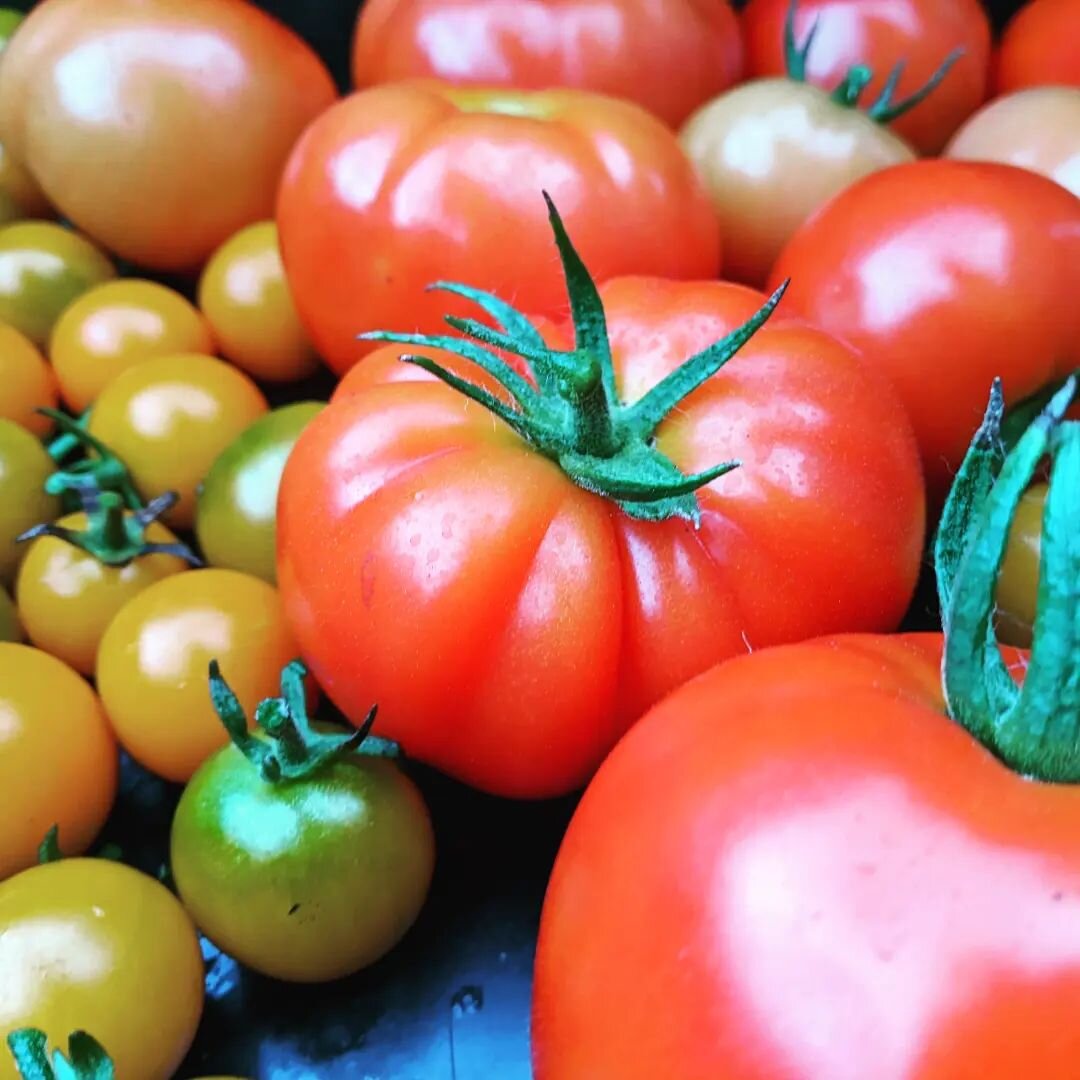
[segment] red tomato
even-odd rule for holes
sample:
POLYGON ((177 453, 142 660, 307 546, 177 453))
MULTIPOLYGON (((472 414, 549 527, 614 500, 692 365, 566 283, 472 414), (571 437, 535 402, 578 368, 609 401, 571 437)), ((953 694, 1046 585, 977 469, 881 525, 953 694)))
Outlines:
POLYGON ((1021 8, 1006 27, 994 58, 994 81, 996 92, 1001 95, 1023 87, 1054 84, 1080 86, 1080 4, 1075 0, 1034 0, 1021 8))
POLYGON ((56 207, 98 241, 136 263, 160 269, 194 268, 238 228, 269 216, 284 163, 301 130, 334 100, 331 77, 311 49, 296 35, 249 3, 232 0, 51 0, 34 8, 5 52, 0 79, 0 139, 28 167, 56 207))
POLYGON ((369 0, 361 8, 353 44, 353 77, 358 87, 416 77, 436 77, 455 84, 537 89, 564 87, 595 91, 636 102, 675 127, 698 105, 738 81, 742 67, 742 43, 737 20, 726 0, 673 0, 659 5, 650 0, 439 0, 369 0))
MULTIPOLYGON (((580 786, 628 726, 662 694, 722 658, 771 642, 801 638, 840 627, 894 627, 907 606, 920 561, 923 521, 922 485, 907 421, 892 394, 840 343, 800 323, 782 322, 759 331, 737 357, 676 406, 632 459, 684 477, 737 457, 743 465, 699 491, 700 528, 666 505, 634 509, 596 493, 620 465, 622 449, 601 449, 601 436, 575 441, 556 463, 504 423, 439 382, 394 379, 398 364, 385 351, 360 366, 379 365, 374 378, 329 406, 302 434, 285 468, 278 504, 278 579, 290 623, 319 683, 355 723, 379 701, 378 732, 399 741, 409 754, 488 791, 527 798, 554 795, 580 786)), ((602 287, 618 399, 636 403, 684 360, 746 322, 762 304, 762 295, 737 285, 623 277, 602 287)), ((494 392, 498 387, 469 363, 441 354, 447 369, 494 392)), ((581 422, 599 424, 604 410, 598 404, 581 422)), ((585 395, 598 392, 597 376, 582 383, 585 395)), ((620 404, 615 420, 641 413, 620 404)))
POLYGON ((342 373, 373 347, 355 339, 361 331, 390 328, 438 332, 447 309, 446 296, 422 290, 451 270, 456 278, 512 296, 523 309, 561 316, 566 307, 557 261, 552 255, 542 189, 566 210, 567 223, 597 279, 638 272, 680 279, 715 277, 720 267, 718 228, 712 207, 672 132, 635 105, 577 91, 523 92, 452 89, 432 82, 385 85, 353 95, 328 111, 303 135, 286 170, 278 206, 278 224, 286 269, 298 308, 322 357, 342 373))
POLYGON ((1000 375, 1008 404, 1014 404, 1080 364, 1080 200, 1051 180, 1012 166, 949 161, 924 161, 883 170, 862 180, 833 200, 795 234, 773 268, 772 280, 793 279, 784 304, 863 352, 865 360, 889 376, 912 417, 932 496, 940 501, 982 414, 989 382, 1000 375))
MULTIPOLYGON (((800 43, 817 24, 806 72, 808 81, 832 90, 853 66, 866 63, 875 75, 864 94, 870 102, 880 93, 891 70, 902 61, 904 66, 895 94, 902 99, 924 85, 955 48, 965 51, 943 80, 926 99, 891 124, 897 132, 926 154, 939 152, 955 129, 986 99, 991 42, 989 20, 977 0, 800 0, 795 19, 796 36, 800 43)), ((751 0, 741 14, 750 76, 776 75, 785 72, 783 28, 791 0, 751 0)))

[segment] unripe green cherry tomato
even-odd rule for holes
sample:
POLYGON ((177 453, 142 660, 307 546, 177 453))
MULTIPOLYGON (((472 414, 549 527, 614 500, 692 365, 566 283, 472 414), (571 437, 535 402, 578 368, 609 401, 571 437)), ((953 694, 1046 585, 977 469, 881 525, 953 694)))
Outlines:
POLYGON ((20 642, 24 640, 24 633, 20 622, 19 615, 11 598, 5 589, 0 585, 0 642, 20 642))
MULTIPOLYGON (((121 863, 103 859, 66 859, 27 870, 0 885, 0 1039, 21 1027, 43 1030, 51 1046, 66 1046, 71 1031, 90 1031, 113 1059, 117 1080, 171 1080, 191 1043, 202 1012, 204 971, 197 934, 180 902, 160 882, 121 863)), ((0 1080, 15 1080, 19 1077, 10 1054, 0 1054, 0 1080)))
POLYGON ((178 805, 172 831, 171 867, 181 898, 199 926, 220 948, 253 969, 279 979, 303 982, 326 981, 357 971, 385 955, 409 929, 425 901, 434 865, 434 839, 427 810, 417 789, 391 761, 360 754, 329 764, 310 778, 269 784, 234 745, 211 757, 193 777, 178 805))
POLYGON ((275 410, 258 419, 232 443, 214 462, 198 494, 195 527, 200 547, 208 563, 249 573, 272 583, 276 582, 275 552, 277 496, 282 473, 291 450, 305 427, 325 406, 319 402, 299 402, 275 410))
POLYGON ((1021 647, 1030 647, 1036 611, 1041 547, 1042 520, 1048 488, 1046 483, 1040 482, 1032 485, 1020 501, 1012 522, 1007 549, 1000 568, 997 586, 996 629, 1001 642, 1021 647))
POLYGON ((57 403, 57 381, 53 370, 33 343, 14 327, 0 321, 0 417, 16 422, 37 435, 44 435, 52 429, 52 420, 39 414, 35 410, 41 407, 55 407, 57 403))
POLYGON ((20 330, 38 346, 45 346, 56 321, 69 303, 92 286, 115 277, 116 271, 109 259, 85 237, 58 224, 39 221, 24 221, 0 227, 0 318, 20 330))
POLYGON ((15 538, 36 524, 54 519, 60 512, 60 500, 44 492, 44 483, 56 467, 40 442, 26 429, 10 420, 0 418, 0 583, 10 582, 24 553, 15 538))
POLYGON ((120 373, 150 358, 182 353, 213 353, 215 340, 204 317, 184 296, 156 282, 136 279, 109 281, 87 291, 67 308, 54 327, 48 348, 65 402, 77 414, 89 407, 108 383, 120 373))
MULTIPOLYGON (((104 823, 115 798, 118 768, 116 743, 98 699, 88 684, 60 660, 28 645, 0 642, 0 781, 4 810, 0 817, 0 880, 35 864, 38 847, 50 827, 58 824, 60 845, 67 853, 81 853, 89 847, 104 823)), ((0 963, 0 1004, 4 1000, 4 972, 0 963)), ((0 1005, 0 1022, 5 1008, 0 1005)))
POLYGON ((318 357, 300 320, 286 278, 280 250, 276 222, 266 221, 247 227, 228 239, 208 261, 199 283, 198 298, 199 306, 213 328, 223 356, 256 378, 268 382, 292 382, 310 374, 318 368, 318 357))

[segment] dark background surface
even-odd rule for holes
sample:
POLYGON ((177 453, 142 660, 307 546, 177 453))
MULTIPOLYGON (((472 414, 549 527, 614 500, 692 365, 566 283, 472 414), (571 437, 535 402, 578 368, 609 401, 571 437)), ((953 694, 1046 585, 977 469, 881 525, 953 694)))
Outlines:
MULTIPOLYGON (((199 1036, 178 1077, 223 1074, 278 1080, 529 1080, 528 1023, 532 955, 545 882, 575 800, 528 804, 508 803, 480 795, 420 767, 409 767, 428 801, 436 831, 438 862, 431 897, 415 928, 388 958, 357 976, 319 987, 287 986, 246 972, 207 943, 207 1003, 199 1036)), ((179 792, 125 761, 121 796, 102 841, 120 845, 125 859, 155 874, 167 852, 169 823, 179 792)), ((259 5, 289 23, 322 54, 343 89, 347 88, 350 38, 358 6, 357 0, 267 0, 259 5)), ((932 591, 925 581, 906 624, 913 629, 934 625, 932 591)), ((986 4, 999 26, 1020 4, 998 0, 986 4)), ((293 392, 292 397, 327 396, 326 380, 293 392)), ((28 9, 30 1, 10 5, 28 9)))

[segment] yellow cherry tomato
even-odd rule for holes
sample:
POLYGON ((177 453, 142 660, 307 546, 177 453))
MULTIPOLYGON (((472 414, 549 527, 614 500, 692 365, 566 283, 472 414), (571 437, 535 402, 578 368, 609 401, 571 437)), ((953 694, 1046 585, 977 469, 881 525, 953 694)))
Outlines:
POLYGON ((57 384, 54 372, 34 344, 16 328, 0 321, 0 418, 11 420, 42 437, 52 429, 52 421, 34 411, 41 407, 55 407, 58 399, 57 384))
MULTIPOLYGON (((0 782, 4 811, 0 816, 0 880, 35 864, 38 847, 51 825, 58 825, 61 850, 79 854, 88 848, 104 823, 115 799, 118 767, 116 743, 99 700, 88 684, 68 666, 51 655, 26 645, 0 642, 0 782)), ((0 1001, 3 997, 4 976, 0 965, 0 1001)))
POLYGON ((0 227, 0 318, 20 330, 38 346, 45 346, 56 320, 70 303, 89 288, 116 276, 115 268, 108 258, 86 238, 71 230, 51 222, 25 221, 0 227))
MULTIPOLYGON (((0 885, 0 1039, 20 1027, 43 1030, 51 1046, 66 1047, 72 1031, 90 1031, 115 1063, 117 1080, 171 1080, 194 1038, 202 1010, 204 970, 196 931, 179 901, 158 881, 123 864, 103 859, 67 859, 29 869, 0 885)), ((16 1080, 18 1075, 11 1055, 0 1055, 0 1080, 16 1080)))
POLYGON ((1047 483, 1032 484, 1019 503, 1011 525, 1009 539, 996 586, 996 627, 999 638, 1004 643, 1025 648, 1030 647, 1036 612, 1040 563, 1042 521, 1048 488, 1047 483))
POLYGON ((249 226, 233 236, 218 249, 206 265, 199 284, 198 301, 218 340, 222 355, 260 380, 271 382, 291 382, 310 374, 318 368, 318 358, 297 313, 285 274, 280 251, 276 223, 269 221, 249 226))
MULTIPOLYGON (((108 565, 96 556, 55 536, 45 535, 30 542, 18 572, 15 596, 26 632, 32 642, 87 676, 94 673, 98 646, 109 623, 126 602, 154 582, 188 569, 188 562, 172 554, 145 554, 121 566, 108 565)), ((176 535, 155 521, 146 527, 145 540, 152 544, 179 544, 176 535)), ((90 521, 85 513, 79 512, 61 518, 56 525, 80 533, 86 530, 90 521)))
POLYGON ((164 519, 175 527, 188 528, 194 521, 196 489, 217 456, 252 422, 267 411, 266 399, 252 381, 236 368, 212 357, 191 354, 154 358, 119 374, 102 392, 94 405, 88 430, 110 447, 128 466, 135 483, 146 499, 174 490, 180 501, 164 519))
POLYGON ((250 716, 259 700, 277 695, 280 669, 298 653, 275 589, 260 579, 231 570, 203 569, 164 579, 146 588, 120 610, 105 632, 98 652, 97 683, 105 709, 122 744, 134 758, 156 774, 176 782, 185 782, 211 753, 229 741, 211 703, 208 679, 209 660, 218 659, 223 674, 250 716))
POLYGON ((5 589, 0 585, 0 642, 20 642, 24 640, 24 634, 16 607, 5 589))
POLYGON ((26 429, 10 420, 0 418, 0 583, 10 582, 24 553, 15 538, 36 524, 53 520, 60 512, 60 500, 44 492, 44 483, 54 470, 54 463, 40 442, 26 429))
POLYGON ((209 353, 215 349, 210 326, 197 309, 178 292, 150 280, 124 279, 104 283, 87 291, 67 308, 53 329, 49 351, 65 402, 73 411, 81 413, 94 402, 104 387, 121 372, 154 357, 190 352, 209 353))

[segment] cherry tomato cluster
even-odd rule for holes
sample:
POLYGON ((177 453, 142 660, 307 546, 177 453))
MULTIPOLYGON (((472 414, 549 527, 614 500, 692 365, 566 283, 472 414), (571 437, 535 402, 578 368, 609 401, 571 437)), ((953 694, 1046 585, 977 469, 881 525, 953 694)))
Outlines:
POLYGON ((165 1080, 181 1069, 204 1009, 202 937, 250 969, 288 984, 333 980, 371 966, 403 939, 427 902, 436 835, 411 761, 500 798, 539 799, 585 791, 557 859, 543 909, 533 996, 532 1060, 537 1080, 918 1080, 1078 1076, 1080 847, 1080 422, 1072 418, 1080 344, 1080 2, 1029 0, 996 38, 980 0, 527 0, 370 0, 359 6, 345 96, 309 44, 249 0, 40 0, 28 14, 0 11, 0 792, 0 1077, 165 1080), (170 843, 158 881, 101 846, 125 767, 178 786, 170 843))

